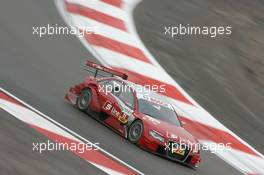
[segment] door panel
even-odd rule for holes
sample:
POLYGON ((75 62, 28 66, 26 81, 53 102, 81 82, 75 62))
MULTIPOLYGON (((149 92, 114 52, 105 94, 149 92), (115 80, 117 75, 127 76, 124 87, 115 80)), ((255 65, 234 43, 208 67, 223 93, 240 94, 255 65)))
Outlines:
POLYGON ((116 98, 111 91, 108 91, 112 88, 108 88, 114 85, 113 81, 114 82, 118 82, 114 80, 111 81, 111 79, 108 83, 104 84, 105 86, 103 91, 102 89, 99 93, 99 98, 101 102, 102 106, 102 111, 106 113, 106 114, 110 116, 104 121, 107 125, 111 126, 112 128, 116 130, 122 135, 124 134, 124 127, 122 124, 123 118, 124 120, 123 114, 119 105, 116 101, 116 98))

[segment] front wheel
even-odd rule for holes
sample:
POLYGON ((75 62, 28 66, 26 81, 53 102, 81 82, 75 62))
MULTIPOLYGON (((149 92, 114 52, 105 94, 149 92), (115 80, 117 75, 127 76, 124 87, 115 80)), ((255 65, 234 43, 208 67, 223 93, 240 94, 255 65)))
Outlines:
POLYGON ((142 121, 138 120, 135 121, 130 125, 128 133, 128 140, 131 142, 137 144, 140 139, 142 135, 143 131, 143 125, 142 121))
POLYGON ((83 110, 81 111, 86 111, 88 108, 91 102, 92 94, 90 89, 86 89, 82 90, 82 91, 79 97, 78 96, 77 105, 78 109, 83 110))

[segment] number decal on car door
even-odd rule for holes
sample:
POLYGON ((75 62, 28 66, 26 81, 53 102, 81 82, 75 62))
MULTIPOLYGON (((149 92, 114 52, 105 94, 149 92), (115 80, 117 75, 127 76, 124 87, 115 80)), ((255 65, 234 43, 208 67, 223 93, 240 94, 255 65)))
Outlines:
POLYGON ((111 102, 107 101, 103 106, 103 108, 106 112, 110 113, 113 117, 117 118, 121 123, 126 124, 128 121, 128 117, 125 113, 121 112, 118 111, 111 102))

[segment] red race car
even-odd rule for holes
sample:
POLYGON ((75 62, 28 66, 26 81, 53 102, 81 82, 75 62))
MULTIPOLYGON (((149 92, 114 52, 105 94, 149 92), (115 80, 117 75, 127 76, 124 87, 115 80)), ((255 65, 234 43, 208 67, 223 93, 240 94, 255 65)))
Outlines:
POLYGON ((68 102, 74 105, 79 109, 89 114, 104 124, 111 128, 131 142, 142 148, 154 153, 172 160, 180 162, 196 168, 201 160, 200 155, 199 142, 189 133, 183 128, 181 123, 174 108, 165 97, 158 93, 152 91, 145 87, 133 83, 127 80, 128 76, 122 73, 94 63, 87 61, 85 65, 87 71, 93 73, 93 76, 88 76, 82 83, 70 88, 64 97, 68 102))

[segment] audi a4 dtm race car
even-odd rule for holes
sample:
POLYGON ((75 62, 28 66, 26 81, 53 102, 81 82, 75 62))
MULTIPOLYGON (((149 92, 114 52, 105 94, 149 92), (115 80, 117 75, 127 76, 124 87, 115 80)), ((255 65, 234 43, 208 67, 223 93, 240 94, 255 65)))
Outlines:
POLYGON ((199 144, 196 138, 195 138, 183 128, 181 123, 174 108, 163 95, 152 91, 144 87, 128 81, 128 76, 122 73, 106 67, 87 61, 85 64, 85 69, 91 73, 83 82, 69 89, 65 96, 66 101, 67 101, 75 106, 80 110, 87 113, 96 119, 112 129, 125 138, 142 148, 151 152, 167 158, 196 168, 201 161, 200 154, 199 144))

